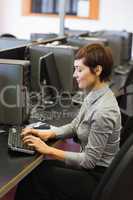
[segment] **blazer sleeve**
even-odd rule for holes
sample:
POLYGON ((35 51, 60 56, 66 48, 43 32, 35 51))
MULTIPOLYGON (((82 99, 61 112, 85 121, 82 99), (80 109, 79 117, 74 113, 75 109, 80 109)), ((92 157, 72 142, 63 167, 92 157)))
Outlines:
POLYGON ((83 103, 77 115, 72 121, 72 122, 63 126, 53 128, 51 129, 55 132, 57 140, 58 139, 62 139, 74 137, 77 133, 77 127, 81 119, 83 111, 84 111, 85 107, 84 108, 84 103, 83 103))
POLYGON ((75 136, 76 132, 76 125, 78 122, 78 118, 76 117, 77 118, 73 119, 71 123, 65 125, 60 127, 55 127, 51 129, 55 132, 57 140, 58 139, 62 139, 71 138, 75 136))

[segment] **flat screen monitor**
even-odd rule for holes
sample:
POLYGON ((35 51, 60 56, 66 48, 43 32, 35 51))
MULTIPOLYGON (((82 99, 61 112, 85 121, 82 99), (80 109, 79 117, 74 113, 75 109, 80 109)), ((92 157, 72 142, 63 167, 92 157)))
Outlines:
POLYGON ((44 56, 45 53, 41 51, 40 50, 33 47, 30 47, 29 51, 30 50, 29 54, 30 52, 30 54, 29 58, 30 56, 31 70, 31 90, 36 92, 40 92, 41 90, 41 85, 43 81, 44 77, 42 77, 46 74, 43 73, 44 68, 42 66, 42 70, 41 67, 42 63, 40 61, 40 57, 44 56))
POLYGON ((128 63, 126 62, 130 61, 132 54, 132 33, 130 32, 124 31, 126 30, 119 31, 109 30, 111 31, 103 30, 102 31, 92 32, 91 35, 95 37, 100 37, 107 38, 109 42, 109 46, 112 48, 113 52, 114 59, 114 63, 116 66, 121 64, 128 63))
POLYGON ((33 91, 37 91, 40 90, 40 80, 39 75, 40 77, 39 62, 39 58, 51 52, 52 53, 54 54, 55 61, 57 69, 58 75, 59 73, 59 78, 61 85, 61 87, 62 91, 69 92, 73 92, 73 66, 75 55, 75 49, 70 47, 54 46, 56 47, 50 46, 41 45, 38 45, 30 47, 30 52, 31 70, 31 81, 32 89, 33 91))
POLYGON ((116 36, 119 37, 117 36, 121 37, 122 41, 121 52, 121 64, 123 64, 129 61, 130 61, 132 52, 131 53, 132 49, 132 33, 130 32, 128 32, 124 30, 122 31, 106 31, 105 34, 108 33, 106 34, 111 35, 115 38, 116 36))
POLYGON ((15 47, 8 49, 0 49, 0 59, 11 59, 24 60, 25 54, 25 50, 26 46, 21 46, 23 47, 15 47))
POLYGON ((59 79, 59 75, 57 69, 55 60, 54 55, 53 53, 49 53, 45 55, 40 57, 39 61, 40 63, 40 82, 42 86, 45 80, 46 84, 52 92, 53 95, 54 91, 56 91, 60 93, 61 89, 61 84, 59 79))
POLYGON ((101 38, 87 37, 71 37, 67 39, 67 44, 74 46, 81 47, 92 44, 97 43, 104 45, 107 45, 108 43, 107 39, 101 38))
POLYGON ((121 31, 120 34, 123 39, 123 43, 122 54, 122 59, 123 63, 129 62, 131 60, 132 54, 132 33, 130 32, 125 31, 121 31))

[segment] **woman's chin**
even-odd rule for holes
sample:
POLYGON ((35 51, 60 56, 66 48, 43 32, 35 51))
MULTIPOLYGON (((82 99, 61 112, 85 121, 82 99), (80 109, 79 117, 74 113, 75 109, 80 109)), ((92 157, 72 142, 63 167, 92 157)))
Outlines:
POLYGON ((85 88, 82 84, 78 84, 79 89, 85 89, 85 88))

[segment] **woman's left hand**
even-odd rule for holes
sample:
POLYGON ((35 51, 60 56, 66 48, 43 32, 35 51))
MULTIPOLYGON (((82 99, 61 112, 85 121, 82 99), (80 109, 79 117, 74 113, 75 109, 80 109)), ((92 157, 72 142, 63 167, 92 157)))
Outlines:
POLYGON ((50 150, 51 147, 49 146, 43 141, 39 138, 32 135, 27 135, 29 136, 25 136, 23 139, 23 143, 26 144, 31 147, 35 148, 35 150, 42 154, 49 154, 50 150))

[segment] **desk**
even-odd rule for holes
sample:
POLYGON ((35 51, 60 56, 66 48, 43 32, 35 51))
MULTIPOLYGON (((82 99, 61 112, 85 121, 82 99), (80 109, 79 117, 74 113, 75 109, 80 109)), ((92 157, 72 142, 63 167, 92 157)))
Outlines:
MULTIPOLYGON (((1 133, 0 138, 0 199, 3 196, 10 190, 20 181, 37 166, 43 161, 44 157, 45 156, 40 155, 28 156, 21 155, 21 153, 16 154, 15 152, 10 153, 8 152, 7 141, 7 134, 3 135, 1 133)), ((51 119, 51 124, 58 126, 61 125, 68 123, 73 119, 69 116, 65 115, 65 119, 59 118, 56 120, 54 117, 52 121, 51 119)), ((59 108, 53 109, 52 107, 52 111, 61 112, 62 109, 57 109, 59 108)), ((53 146, 55 146, 61 142, 59 141, 58 141, 54 143, 53 146)), ((75 106, 73 109, 73 110, 77 110, 75 106)), ((72 111, 72 109, 70 106, 70 111, 72 111)))

